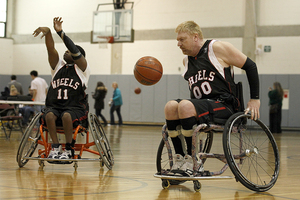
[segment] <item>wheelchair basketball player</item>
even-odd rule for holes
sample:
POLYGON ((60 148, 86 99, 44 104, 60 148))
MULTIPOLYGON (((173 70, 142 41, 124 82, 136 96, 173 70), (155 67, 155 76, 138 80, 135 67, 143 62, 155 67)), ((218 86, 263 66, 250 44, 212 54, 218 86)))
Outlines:
POLYGON ((53 22, 54 28, 56 32, 63 41, 67 49, 63 57, 64 61, 60 58, 56 49, 50 28, 46 27, 40 27, 35 30, 33 34, 36 38, 40 33, 42 34, 41 38, 45 37, 45 42, 48 54, 48 59, 51 69, 52 78, 46 99, 46 109, 42 121, 47 125, 50 136, 52 140, 52 148, 49 154, 48 158, 61 159, 71 159, 74 155, 74 145, 75 141, 72 141, 73 126, 77 126, 79 123, 87 118, 88 110, 87 97, 85 92, 90 74, 90 68, 85 58, 85 51, 79 46, 74 44, 72 40, 68 37, 62 29, 62 24, 63 22, 61 17, 54 17, 53 22), (56 131, 57 125, 63 127, 66 140, 66 144, 63 152, 62 146, 59 142, 56 131))
MULTIPOLYGON (((182 51, 185 56, 183 62, 185 69, 183 76, 188 83, 190 91, 190 99, 184 100, 170 100, 165 106, 165 114, 167 129, 175 150, 175 162, 173 166, 173 170, 181 170, 185 172, 193 172, 192 147, 193 128, 199 124, 213 122, 214 118, 226 119, 239 110, 239 103, 235 93, 235 84, 233 78, 233 66, 243 69, 246 73, 250 87, 250 100, 247 105, 246 114, 251 111, 251 118, 255 119, 259 118, 259 109, 260 105, 259 94, 259 78, 256 64, 249 58, 237 49, 231 43, 215 40, 204 40, 200 26, 193 21, 188 21, 180 24, 176 29, 178 46, 182 51), (184 139, 187 147, 186 151, 183 149, 184 139), (184 138, 183 141, 179 138, 184 138)), ((200 159, 197 164, 199 167, 198 171, 203 171, 200 159)))

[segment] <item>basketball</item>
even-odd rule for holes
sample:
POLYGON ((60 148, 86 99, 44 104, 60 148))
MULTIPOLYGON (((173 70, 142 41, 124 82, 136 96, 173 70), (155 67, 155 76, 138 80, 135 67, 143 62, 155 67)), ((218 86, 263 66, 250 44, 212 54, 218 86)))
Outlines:
POLYGON ((136 94, 140 94, 141 92, 141 90, 138 86, 137 89, 136 87, 134 91, 135 93, 136 94))
POLYGON ((142 84, 145 85, 153 85, 157 83, 161 78, 163 73, 163 69, 161 63, 155 58, 150 56, 146 56, 141 58, 136 62, 134 69, 134 75, 137 81, 142 84))

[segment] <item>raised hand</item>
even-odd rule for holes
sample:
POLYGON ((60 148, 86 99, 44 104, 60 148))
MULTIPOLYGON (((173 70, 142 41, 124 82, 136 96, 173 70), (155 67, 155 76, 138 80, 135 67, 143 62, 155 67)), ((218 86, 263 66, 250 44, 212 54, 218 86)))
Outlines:
POLYGON ((63 22, 61 17, 55 17, 53 20, 53 25, 56 32, 58 32, 62 30, 62 24, 63 22))
POLYGON ((42 32, 43 33, 41 37, 42 38, 51 31, 50 30, 48 27, 40 27, 38 28, 34 31, 32 35, 34 35, 34 37, 36 37, 42 32))

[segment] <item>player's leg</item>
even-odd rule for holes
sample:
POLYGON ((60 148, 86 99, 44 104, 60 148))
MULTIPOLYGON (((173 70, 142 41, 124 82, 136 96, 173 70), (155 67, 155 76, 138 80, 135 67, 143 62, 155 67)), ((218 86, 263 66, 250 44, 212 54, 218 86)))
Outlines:
POLYGON ((180 168, 184 171, 190 170, 193 171, 192 147, 192 138, 194 130, 194 129, 197 125, 197 117, 196 119, 197 114, 194 106, 192 102, 188 100, 183 100, 179 102, 178 109, 178 113, 180 120, 180 121, 182 128, 181 132, 185 139, 187 147, 187 153, 184 157, 184 165, 180 168))
POLYGON ((62 118, 63 127, 66 140, 66 143, 72 143, 72 138, 73 128, 73 124, 71 114, 68 112, 64 112, 62 115, 61 120, 62 118))
POLYGON ((63 127, 66 140, 66 143, 64 152, 60 155, 59 159, 69 159, 74 157, 74 147, 75 141, 74 141, 72 136, 73 132, 73 127, 75 127, 79 125, 81 120, 86 119, 87 117, 85 111, 86 110, 78 110, 72 109, 74 110, 65 110, 62 114, 61 116, 63 127))
POLYGON ((59 157, 62 152, 62 148, 59 142, 56 131, 56 126, 57 114, 58 114, 56 110, 48 109, 45 114, 45 119, 48 130, 49 133, 52 140, 51 149, 50 154, 49 152, 48 158, 59 158, 59 157), (55 112, 56 114, 56 115, 54 114, 55 112))
POLYGON ((178 102, 181 100, 172 100, 166 103, 165 108, 164 108, 166 123, 169 137, 171 138, 174 148, 175 152, 173 169, 180 169, 184 163, 184 159, 183 158, 185 155, 182 143, 182 140, 179 138, 182 137, 181 132, 181 126, 178 114, 178 102))
MULTIPOLYGON (((233 113, 231 108, 218 101, 205 99, 191 99, 189 100, 184 100, 179 103, 178 110, 181 126, 182 124, 182 133, 185 138, 187 146, 187 155, 185 155, 184 160, 185 164, 181 167, 183 171, 189 170, 193 171, 192 147, 192 138, 194 129, 198 124, 207 123, 213 123, 215 118, 222 119, 226 119, 230 117, 233 113)), ((201 167, 201 161, 199 160, 198 166, 201 167)))

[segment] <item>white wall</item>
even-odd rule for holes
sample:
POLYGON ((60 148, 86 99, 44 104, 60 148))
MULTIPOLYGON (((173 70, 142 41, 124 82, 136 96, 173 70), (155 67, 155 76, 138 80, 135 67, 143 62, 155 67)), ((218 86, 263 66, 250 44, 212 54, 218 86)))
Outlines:
POLYGON ((245 20, 244 13, 245 1, 237 0, 185 0, 187 1, 179 0, 157 0, 147 1, 137 0, 134 7, 134 25, 135 29, 140 29, 144 30, 151 29, 163 29, 174 28, 180 23, 184 21, 193 20, 198 23, 199 23, 200 27, 233 26, 243 26, 245 20))
POLYGON ((300 24, 300 22, 299 1, 291 0, 260 0, 259 3, 258 17, 257 21, 259 26, 268 25, 289 25, 300 24))
POLYGON ((14 57, 13 50, 13 41, 12 39, 8 39, 0 38, 0 64, 1 74, 11 74, 13 70, 13 55, 14 57))
MULTIPOLYGON (((200 26, 205 28, 209 27, 244 26, 245 16, 245 0, 190 0, 186 1, 178 0, 153 0, 149 1, 143 0, 133 0, 134 4, 134 30, 175 29, 178 24, 187 20, 195 20, 200 26)), ((56 16, 62 16, 64 21, 63 27, 66 33, 89 33, 92 29, 93 13, 96 9, 99 3, 111 3, 113 0, 66 0, 62 1, 58 0, 47 1, 39 0, 14 0, 15 12, 13 23, 14 34, 21 35, 31 35, 34 30, 39 26, 48 26, 52 28, 52 19, 56 16)), ((174 40, 136 41, 132 43, 123 43, 122 74, 132 74, 133 68, 136 61, 141 57, 147 55, 151 55, 156 57, 162 62, 164 69, 164 74, 182 74, 182 60, 183 56, 180 50, 177 46, 176 37, 174 40)), ((264 74, 300 74, 300 68, 298 67, 299 47, 300 37, 257 37, 257 45, 271 45, 272 49, 271 53, 264 53, 258 56, 256 61, 259 68, 259 73, 264 74)), ((5 49, 1 48, 1 66, 6 66, 0 74, 28 74, 30 70, 35 69, 41 74, 45 75, 50 74, 47 61, 47 55, 44 43, 32 44, 19 44, 13 45, 11 40, 2 39, 0 42, 1 47, 5 46, 5 49)), ((258 2, 257 17, 258 25, 262 26, 285 25, 300 25, 300 13, 297 9, 300 3, 298 1, 290 0, 285 1, 279 0, 264 0, 258 2)), ((111 55, 111 45, 106 49, 101 49, 98 44, 90 44, 89 42, 77 43, 85 48, 87 54, 87 58, 92 70, 92 74, 110 74, 111 59, 119 55, 111 55)), ((242 38, 220 38, 221 40, 228 41, 234 44, 238 49, 242 50, 242 38)), ((56 46, 61 56, 65 50, 63 43, 57 43, 56 46)), ((236 73, 241 73, 238 69, 236 73)), ((38 37, 33 40, 39 40, 38 37)))
POLYGON ((257 38, 257 45, 263 45, 261 46, 270 45, 271 47, 271 53, 264 52, 256 57, 256 62, 259 67, 259 73, 262 74, 300 74, 299 60, 300 50, 300 37, 272 37, 267 38, 261 37, 263 38, 257 38))

